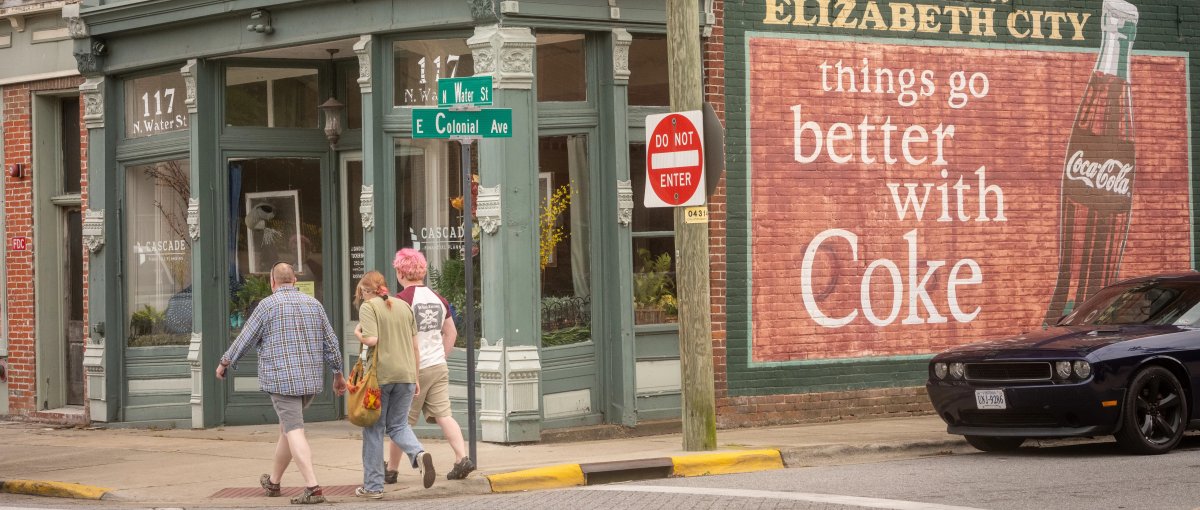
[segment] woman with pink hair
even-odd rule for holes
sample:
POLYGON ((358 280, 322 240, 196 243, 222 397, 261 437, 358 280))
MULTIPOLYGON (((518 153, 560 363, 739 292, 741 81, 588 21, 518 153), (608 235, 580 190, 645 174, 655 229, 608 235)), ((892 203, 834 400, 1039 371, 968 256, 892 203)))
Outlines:
MULTIPOLYGON (((472 459, 466 456, 465 443, 460 427, 452 415, 448 393, 449 375, 446 359, 453 350, 457 336, 457 330, 446 299, 424 285, 428 264, 423 254, 411 248, 405 248, 398 251, 393 262, 398 280, 403 289, 397 296, 412 307, 417 323, 417 343, 420 353, 419 384, 422 392, 413 399, 408 418, 410 425, 414 425, 423 410, 428 423, 437 423, 455 454, 455 464, 446 477, 451 480, 462 479, 475 469, 472 459)), ((399 460, 402 454, 399 447, 393 444, 390 448, 390 460, 385 473, 385 482, 395 483, 398 473, 399 460)))

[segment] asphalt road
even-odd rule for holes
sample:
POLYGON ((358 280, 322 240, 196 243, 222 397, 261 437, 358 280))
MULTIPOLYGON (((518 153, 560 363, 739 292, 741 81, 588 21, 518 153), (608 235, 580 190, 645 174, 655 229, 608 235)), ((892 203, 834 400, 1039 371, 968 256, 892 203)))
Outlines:
MULTIPOLYGON (((643 481, 572 489, 427 500, 347 501, 336 503, 336 508, 357 509, 413 508, 458 510, 621 509, 816 509, 831 510, 871 508, 914 510, 1105 509, 1200 509, 1200 436, 1189 436, 1177 451, 1161 456, 1130 456, 1119 451, 1111 440, 1086 444, 1054 442, 1026 447, 1012 454, 947 454, 921 458, 807 467, 746 474, 643 481)), ((0 508, 90 508, 96 502, 77 502, 0 495, 0 508)), ((252 507, 264 500, 228 501, 228 506, 252 507)), ((114 508, 127 505, 102 503, 103 507, 114 508)))

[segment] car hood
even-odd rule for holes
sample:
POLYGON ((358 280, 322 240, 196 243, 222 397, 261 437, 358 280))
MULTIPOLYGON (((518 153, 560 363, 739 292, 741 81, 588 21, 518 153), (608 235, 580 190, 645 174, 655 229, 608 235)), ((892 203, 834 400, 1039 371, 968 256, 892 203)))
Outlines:
POLYGON ((1067 353, 1085 355, 1098 349, 1121 342, 1130 342, 1186 330, 1177 326, 1168 326, 1126 325, 1128 326, 1063 326, 1029 332, 1013 337, 986 341, 957 347, 946 351, 939 356, 955 357, 961 355, 984 355, 988 357, 1020 357, 1067 353))

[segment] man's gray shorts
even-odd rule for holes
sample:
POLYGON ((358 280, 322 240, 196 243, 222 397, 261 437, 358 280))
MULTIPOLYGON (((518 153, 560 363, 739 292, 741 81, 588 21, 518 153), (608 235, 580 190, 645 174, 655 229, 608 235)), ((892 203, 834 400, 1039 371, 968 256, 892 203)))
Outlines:
POLYGON ((316 395, 295 396, 291 396, 269 393, 272 403, 284 432, 286 433, 296 429, 304 429, 303 412, 311 403, 316 395))

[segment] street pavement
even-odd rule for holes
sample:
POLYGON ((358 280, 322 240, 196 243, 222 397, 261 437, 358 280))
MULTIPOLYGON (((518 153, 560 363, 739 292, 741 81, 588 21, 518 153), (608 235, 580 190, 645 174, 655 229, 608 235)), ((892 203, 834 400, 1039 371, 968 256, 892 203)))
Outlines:
MULTIPOLYGON (((259 474, 268 471, 278 434, 276 425, 228 427, 198 430, 167 430, 116 428, 62 428, 26 422, 0 422, 0 481, 18 479, 70 483, 102 488, 114 500, 148 506, 261 506, 288 505, 287 498, 212 498, 221 489, 256 487, 259 474)), ((944 423, 934 415, 885 419, 722 430, 718 430, 718 451, 734 453, 768 449, 778 450, 786 467, 796 467, 972 451, 959 436, 946 435, 944 423)), ((602 440, 506 445, 478 442, 478 471, 464 481, 448 481, 443 477, 453 462, 451 450, 443 440, 422 440, 434 457, 439 476, 434 488, 422 489, 416 471, 402 471, 398 484, 386 486, 385 500, 466 496, 493 492, 487 476, 549 466, 668 457, 684 457, 697 453, 683 451, 681 433, 602 440)), ((361 430, 345 421, 309 423, 306 430, 312 447, 317 476, 324 487, 361 485, 361 430)), ((284 487, 299 487, 303 483, 293 466, 283 477, 284 487)), ((354 502, 354 496, 333 496, 331 502, 354 502)))

